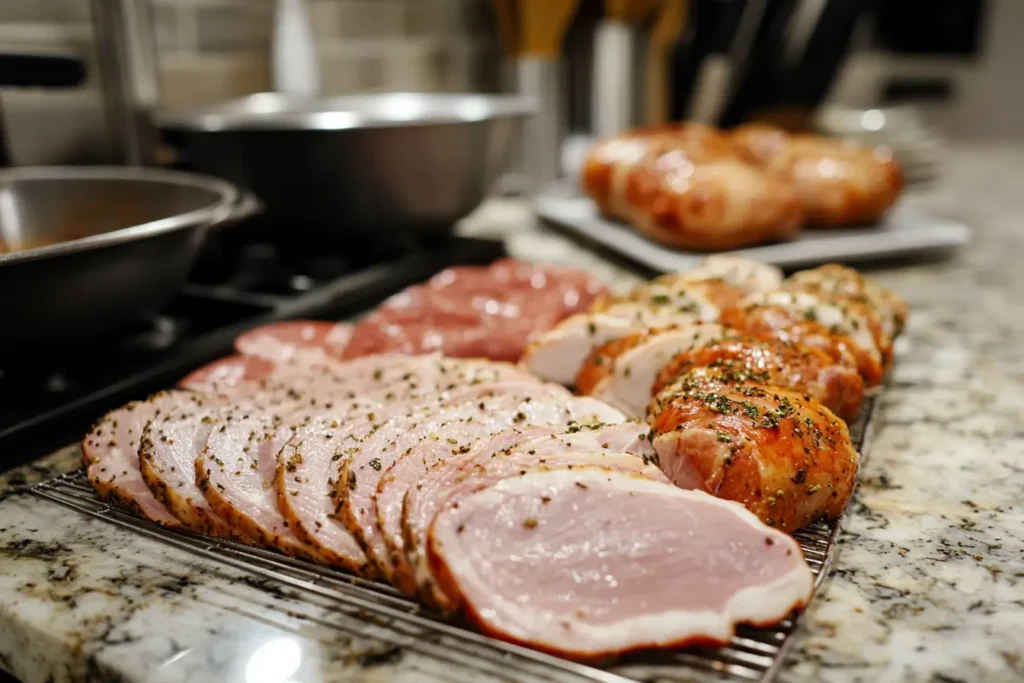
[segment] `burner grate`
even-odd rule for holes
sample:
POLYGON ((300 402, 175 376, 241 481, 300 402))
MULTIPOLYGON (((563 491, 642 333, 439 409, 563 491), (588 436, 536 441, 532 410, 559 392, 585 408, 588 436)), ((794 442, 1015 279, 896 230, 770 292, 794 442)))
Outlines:
MULTIPOLYGON (((302 593, 305 603, 329 605, 336 616, 321 625, 364 639, 368 637, 397 652, 407 650, 434 663, 436 672, 426 678, 449 681, 479 681, 482 675, 490 679, 517 681, 605 681, 690 681, 704 673, 719 681, 772 681, 783 664, 797 620, 790 618, 771 628, 740 627, 729 645, 718 648, 693 648, 664 652, 634 653, 617 659, 598 668, 565 660, 492 639, 451 621, 407 598, 392 587, 287 557, 271 551, 184 532, 170 532, 98 500, 81 471, 42 482, 31 489, 34 495, 229 567, 277 587, 285 587, 302 593)), ((820 523, 795 533, 819 587, 827 575, 834 553, 840 522, 829 524, 820 523)), ((850 427, 854 443, 864 458, 869 448, 878 396, 867 397, 861 417, 850 427)))
POLYGON ((61 359, 62 367, 0 367, 0 472, 15 467, 81 435, 97 417, 122 404, 171 385, 194 368, 231 352, 234 338, 249 328, 273 321, 298 318, 346 319, 357 315, 405 287, 425 280, 450 265, 487 264, 505 255, 502 242, 453 237, 443 243, 418 249, 364 253, 359 259, 330 255, 282 254, 265 244, 231 247, 213 243, 188 282, 154 319, 141 323, 104 348, 91 351, 83 357, 61 359))

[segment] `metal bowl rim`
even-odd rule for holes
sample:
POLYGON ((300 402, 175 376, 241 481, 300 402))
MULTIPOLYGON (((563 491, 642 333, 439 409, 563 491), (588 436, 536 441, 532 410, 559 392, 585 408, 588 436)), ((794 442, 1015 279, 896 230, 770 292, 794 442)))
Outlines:
POLYGON ((22 167, 0 170, 0 195, 7 183, 14 181, 53 180, 102 180, 125 181, 139 180, 178 185, 211 191, 219 195, 220 199, 207 207, 108 232, 34 248, 0 253, 0 265, 37 260, 135 241, 183 229, 199 226, 209 227, 226 219, 241 195, 240 191, 229 182, 200 174, 165 169, 118 167, 22 167))
POLYGON ((355 94, 331 97, 294 98, 275 93, 258 93, 205 106, 158 110, 153 114, 158 127, 189 132, 249 131, 334 131, 457 125, 531 116, 537 109, 536 102, 531 98, 519 95, 497 95, 478 93, 437 93, 392 92, 355 94), (452 112, 446 115, 432 114, 406 118, 381 118, 360 110, 359 103, 390 100, 403 97, 441 103, 462 101, 479 103, 483 106, 477 114, 452 112), (283 110, 249 111, 243 107, 261 100, 273 100, 286 106, 283 110))

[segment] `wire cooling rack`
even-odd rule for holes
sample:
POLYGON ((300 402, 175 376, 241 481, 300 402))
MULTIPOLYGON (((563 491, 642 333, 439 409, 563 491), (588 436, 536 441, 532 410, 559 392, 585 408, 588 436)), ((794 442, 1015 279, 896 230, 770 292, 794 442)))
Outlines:
MULTIPOLYGON (((390 586, 280 555, 276 552, 183 532, 170 532, 97 499, 82 470, 39 483, 30 490, 36 496, 245 573, 257 580, 252 583, 270 590, 290 589, 312 604, 332 607, 332 620, 320 624, 358 637, 369 634, 396 657, 405 649, 436 663, 437 680, 475 682, 484 678, 513 681, 605 681, 692 681, 695 677, 731 681, 772 681, 783 664, 797 620, 791 617, 770 628, 740 627, 728 646, 716 648, 695 648, 631 654, 597 666, 580 664, 489 638, 416 603, 390 586)), ((829 524, 819 523, 795 533, 816 581, 816 589, 828 574, 840 528, 839 521, 829 524)), ((860 417, 851 427, 851 437, 863 460, 869 448, 878 396, 868 396, 860 417)))

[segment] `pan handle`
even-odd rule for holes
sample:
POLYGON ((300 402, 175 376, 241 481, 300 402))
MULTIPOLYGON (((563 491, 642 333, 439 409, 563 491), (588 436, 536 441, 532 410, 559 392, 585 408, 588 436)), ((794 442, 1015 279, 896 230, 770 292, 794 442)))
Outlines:
POLYGON ((214 230, 218 230, 233 226, 243 221, 259 214, 264 210, 264 204, 254 193, 245 189, 239 189, 235 202, 226 208, 222 216, 214 220, 210 228, 214 230))

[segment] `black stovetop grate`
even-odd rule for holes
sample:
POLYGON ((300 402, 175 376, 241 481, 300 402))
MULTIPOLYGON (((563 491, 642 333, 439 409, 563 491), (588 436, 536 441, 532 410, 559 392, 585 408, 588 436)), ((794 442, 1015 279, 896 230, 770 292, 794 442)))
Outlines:
POLYGON ((195 367, 231 352, 234 337, 247 329, 271 321, 295 318, 345 319, 353 317, 406 286, 424 280, 451 264, 486 264, 504 255, 503 244, 495 241, 453 237, 443 242, 421 247, 364 249, 347 255, 279 248, 262 242, 248 244, 213 240, 205 247, 188 282, 157 316, 140 324, 103 349, 47 367, 0 367, 0 472, 15 467, 81 435, 104 412, 123 403, 168 386, 195 367))

